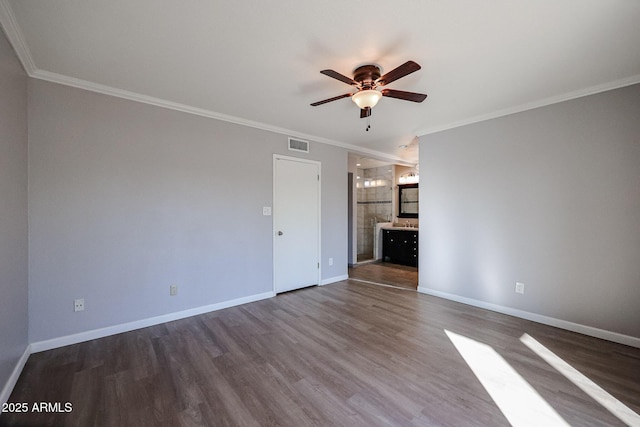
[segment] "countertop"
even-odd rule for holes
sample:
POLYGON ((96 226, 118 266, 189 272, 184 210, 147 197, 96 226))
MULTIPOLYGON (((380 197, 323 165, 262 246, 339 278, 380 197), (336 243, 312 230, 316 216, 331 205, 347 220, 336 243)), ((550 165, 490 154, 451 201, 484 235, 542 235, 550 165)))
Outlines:
POLYGON ((391 230, 410 231, 419 231, 419 228, 417 227, 409 227, 387 226, 382 226, 381 229, 391 230))

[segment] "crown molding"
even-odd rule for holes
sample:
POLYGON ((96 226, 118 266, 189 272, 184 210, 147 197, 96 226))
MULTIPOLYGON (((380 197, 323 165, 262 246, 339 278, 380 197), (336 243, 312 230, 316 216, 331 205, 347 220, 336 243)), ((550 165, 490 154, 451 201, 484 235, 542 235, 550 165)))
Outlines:
POLYGON ((640 83, 640 73, 626 78, 598 85, 556 96, 532 102, 482 115, 477 116, 443 125, 429 128, 425 128, 417 132, 418 137, 456 128, 517 113, 579 98, 640 83))
POLYGON ((9 4, 7 0, 0 0, 0 25, 3 29, 10 43, 15 51, 27 74, 31 76, 36 69, 35 64, 27 46, 26 42, 9 4))

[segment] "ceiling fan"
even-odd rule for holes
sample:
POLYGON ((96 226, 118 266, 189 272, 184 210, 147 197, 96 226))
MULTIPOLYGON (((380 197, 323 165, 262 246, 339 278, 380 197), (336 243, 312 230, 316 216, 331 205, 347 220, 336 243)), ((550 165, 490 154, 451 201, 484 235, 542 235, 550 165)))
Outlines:
MULTIPOLYGON (((371 110, 383 96, 420 103, 426 99, 427 95, 418 93, 387 89, 378 90, 379 87, 384 86, 407 75, 419 70, 421 66, 412 60, 407 62, 381 76, 381 69, 376 65, 363 65, 355 69, 353 73, 353 78, 350 78, 330 69, 319 71, 323 74, 341 81, 359 89, 354 93, 347 93, 335 97, 312 103, 311 106, 316 106, 344 98, 351 97, 353 101, 360 109, 360 118, 369 118, 371 115, 371 110)), ((368 125, 366 131, 371 127, 368 125)))

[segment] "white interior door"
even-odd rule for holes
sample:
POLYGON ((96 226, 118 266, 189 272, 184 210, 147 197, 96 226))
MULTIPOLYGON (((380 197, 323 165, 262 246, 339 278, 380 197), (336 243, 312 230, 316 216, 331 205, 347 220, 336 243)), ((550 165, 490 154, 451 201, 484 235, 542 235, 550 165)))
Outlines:
POLYGON ((320 163, 296 158, 274 155, 274 210, 273 214, 274 234, 274 288, 276 293, 283 292, 319 284, 320 260, 320 163))

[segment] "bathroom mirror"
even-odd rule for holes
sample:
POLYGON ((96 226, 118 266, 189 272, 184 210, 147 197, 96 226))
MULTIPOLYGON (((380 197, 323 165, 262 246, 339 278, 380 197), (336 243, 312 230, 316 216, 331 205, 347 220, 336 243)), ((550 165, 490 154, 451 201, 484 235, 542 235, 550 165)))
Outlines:
POLYGON ((401 218, 418 218, 419 208, 418 195, 419 193, 418 184, 404 184, 397 187, 399 188, 398 199, 399 210, 398 217, 401 218))

